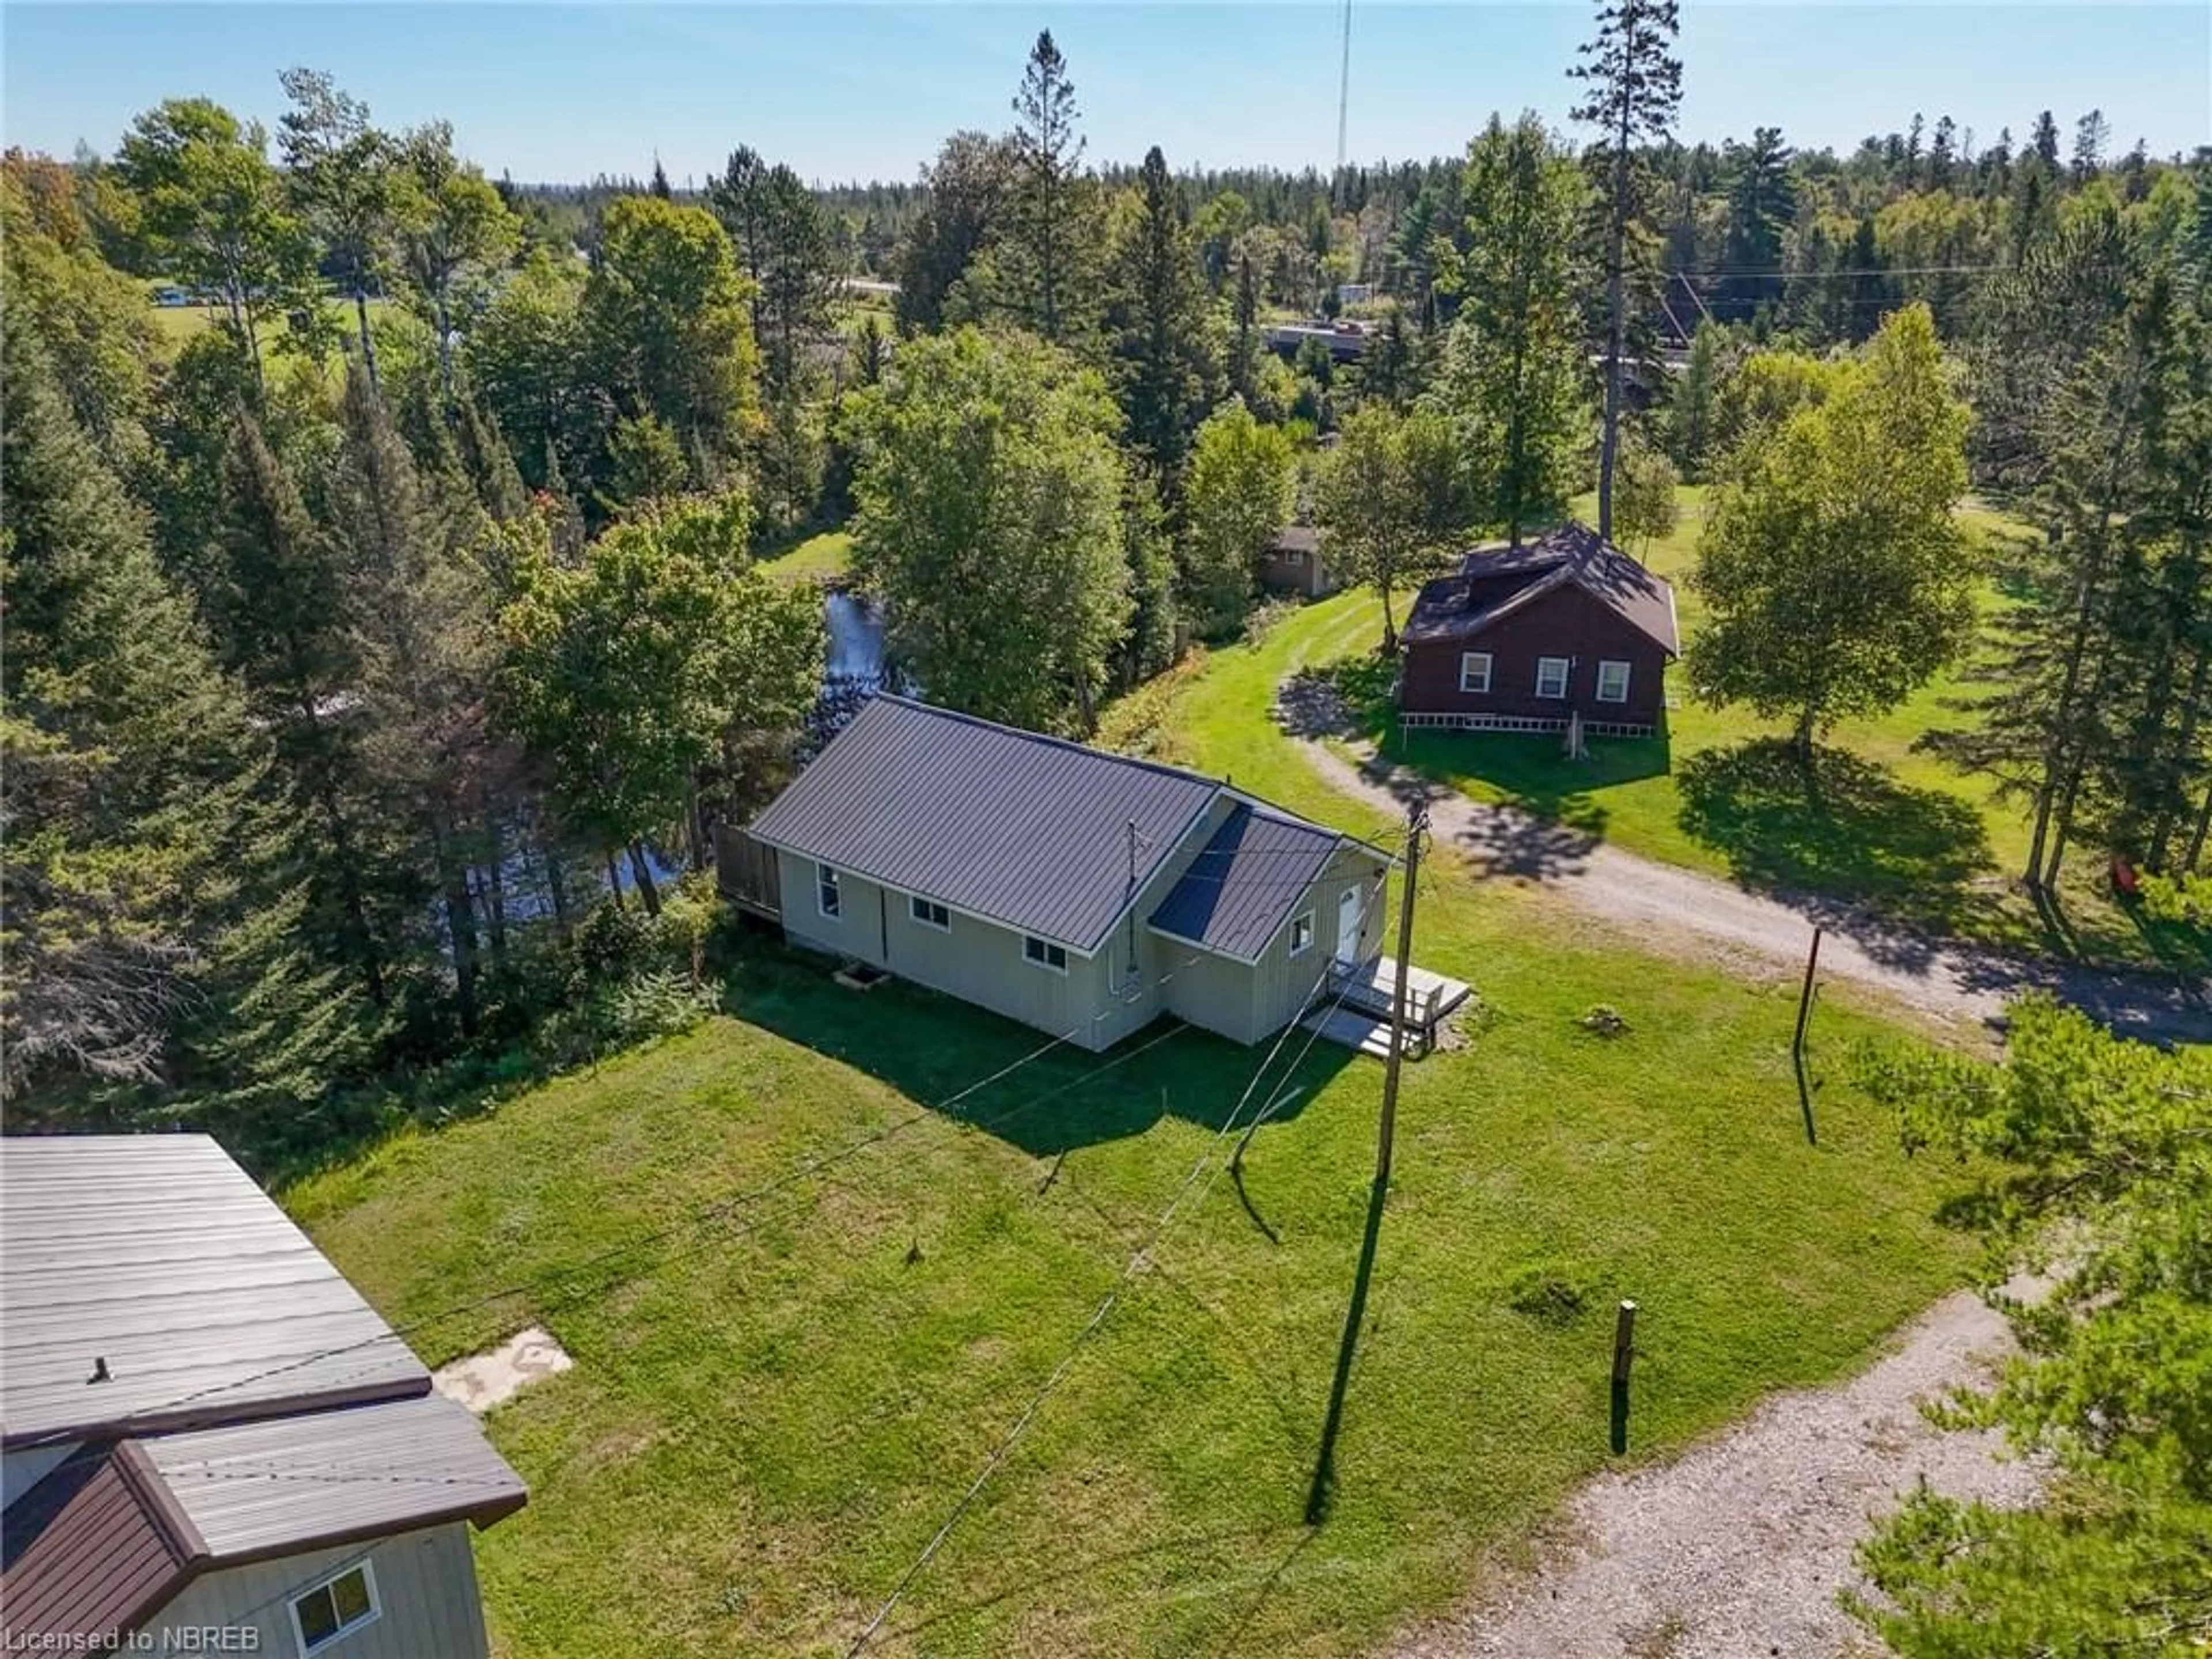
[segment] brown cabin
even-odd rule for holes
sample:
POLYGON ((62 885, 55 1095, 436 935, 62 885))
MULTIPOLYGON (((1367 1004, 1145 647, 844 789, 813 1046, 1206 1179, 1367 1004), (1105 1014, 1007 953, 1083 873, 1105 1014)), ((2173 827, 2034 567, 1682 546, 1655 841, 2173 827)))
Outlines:
POLYGON ((1255 574, 1261 587, 1268 592, 1295 592, 1311 599, 1332 593, 1340 586, 1326 567, 1320 531, 1314 526, 1292 524, 1283 527, 1259 559, 1255 574))
POLYGON ((1571 523, 1519 547, 1486 547, 1467 553, 1458 571, 1424 585, 1401 636, 1400 712, 1406 726, 1527 732, 1564 731, 1575 714, 1592 736, 1649 736, 1658 729, 1665 705, 1663 672, 1680 650, 1672 586, 1584 526, 1571 523))

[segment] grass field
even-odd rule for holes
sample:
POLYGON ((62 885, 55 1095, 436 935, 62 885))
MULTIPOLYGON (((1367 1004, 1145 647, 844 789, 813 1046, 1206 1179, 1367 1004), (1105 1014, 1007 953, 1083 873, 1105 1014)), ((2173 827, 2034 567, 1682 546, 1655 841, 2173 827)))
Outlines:
MULTIPOLYGON (((1820 1015, 1820 1145, 1802 1137, 1787 1055, 1795 990, 1642 957, 1627 941, 1436 860, 1425 872, 1416 960, 1475 982, 1488 1006, 1468 1046, 1407 1068, 1394 1186, 1350 1395, 1334 1511, 1310 1534, 1299 1521, 1364 1217, 1381 1067, 1328 1048, 1304 1059, 1285 1113, 1255 1139, 1240 1195, 1225 1179, 1190 1207, 890 1623, 881 1651, 934 1655, 1347 1655, 1462 1594, 1478 1560, 1516 1551, 1565 1493, 1606 1463, 1612 1303, 1642 1304, 1631 1455, 1657 1455, 1724 1424, 1766 1391, 1835 1376, 1960 1274, 1965 1249, 1927 1220, 1942 1172, 1899 1155, 1893 1126, 1844 1079, 1844 1047, 1881 1030, 1842 996, 1820 1015), (1600 1001, 1626 1015, 1629 1034, 1608 1041, 1578 1023, 1600 1001)), ((852 1640, 1052 1370, 1235 1103, 1260 1056, 1188 1031, 1084 1082, 1097 1057, 1052 1054, 880 1146, 700 1227, 683 1219, 933 1103, 1034 1049, 1037 1035, 896 983, 860 997, 765 940, 746 946, 719 1016, 695 1032, 507 1101, 495 1115, 407 1136, 291 1188, 284 1201, 383 1312, 402 1322, 509 1284, 539 1289, 416 1335, 434 1364, 542 1317, 578 1363, 490 1418, 492 1437, 532 1485, 531 1506, 477 1544, 496 1646, 505 1655, 838 1653, 852 1640), (574 1271, 597 1254, 670 1226, 675 1236, 614 1266, 574 1271)), ((1265 715, 1267 692, 1302 659, 1352 649, 1368 622, 1357 601, 1335 600, 1115 710, 1113 732, 1363 831, 1382 820, 1324 790, 1265 715)))
MULTIPOLYGON (((1792 887, 1875 903, 1902 919, 1963 936, 2062 954, 2136 963, 2191 962, 2188 942, 2168 933, 2147 933, 2109 898, 2101 861, 2087 848, 2074 851, 2056 926, 2012 880, 2025 862, 2029 828, 2023 804, 1997 800, 1988 780, 1964 775, 1912 745, 1929 731, 1966 723, 1972 716, 1949 705, 1975 690, 1960 672, 1943 674, 1884 716, 1842 722, 1823 738, 1818 803, 1808 798, 1801 769, 1778 748, 1788 723, 1761 720, 1742 708, 1711 708, 1690 696, 1683 669, 1670 669, 1668 731, 1658 739, 1593 741, 1589 761, 1567 761, 1556 737, 1399 732, 1388 703, 1389 670, 1380 665, 1346 675, 1369 731, 1388 754, 1478 799, 1519 805, 1650 857, 1765 886, 1792 887)), ((1686 643, 1703 623, 1704 603, 1687 581, 1703 521, 1703 489, 1685 487, 1677 531, 1647 550, 1648 564, 1675 582, 1679 618, 1686 643)), ((1352 658, 1380 642, 1381 606, 1370 597, 1346 596, 1331 603, 1361 610, 1367 625, 1349 634, 1352 658)), ((1993 556, 2019 526, 1976 508, 1966 514, 1978 547, 1993 556)), ((1983 590, 1984 617, 1994 617, 2006 602, 1994 582, 1983 590)))
POLYGON ((808 537, 788 548, 774 553, 762 562, 762 569, 782 580, 813 579, 833 581, 846 574, 853 542, 849 532, 840 530, 824 532, 808 537))

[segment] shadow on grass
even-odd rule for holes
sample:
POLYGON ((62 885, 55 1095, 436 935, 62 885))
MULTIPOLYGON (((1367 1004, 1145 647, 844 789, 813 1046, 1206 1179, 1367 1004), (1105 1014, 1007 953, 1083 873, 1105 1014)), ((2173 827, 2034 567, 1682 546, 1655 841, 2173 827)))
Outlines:
MULTIPOLYGON (((1273 1050, 1273 1042, 1248 1048, 1164 1018, 1101 1054, 1064 1042, 1048 1048, 1049 1036, 944 994, 894 979, 865 993, 836 984, 831 959, 765 944, 733 971, 724 994, 726 1011, 821 1054, 855 1066, 951 1121, 968 1123, 1041 1158, 1143 1133, 1170 1115, 1217 1132, 1227 1123, 1273 1050)), ((1287 1097, 1270 1121, 1291 1119, 1356 1055, 1336 1044, 1285 1042, 1250 1097, 1253 1109, 1279 1091, 1287 1097)))
POLYGON ((1362 771, 1403 799, 1449 789, 1505 810, 1481 815, 1451 842, 1485 873, 1540 880, 1574 873, 1607 834, 1610 816, 1600 796, 1606 788, 1666 774, 1671 764, 1670 740, 1664 728, 1650 739, 1591 739, 1586 758, 1569 758, 1559 735, 1401 729, 1392 694, 1395 665, 1388 659, 1364 656, 1294 678, 1282 688, 1278 720, 1291 735, 1304 738, 1338 738, 1370 744, 1375 755, 1362 771))
POLYGON ((1680 769, 1680 823, 1686 832, 1726 857, 1736 878, 1752 885, 1788 890, 1817 916, 1821 902, 1874 906, 1950 932, 1965 932, 1975 911, 1990 902, 1974 883, 1990 870, 1990 852, 1984 823, 1972 806, 1947 793, 1905 786, 1882 767, 1839 749, 1819 748, 1810 768, 1786 741, 1762 738, 1693 755, 1680 769))

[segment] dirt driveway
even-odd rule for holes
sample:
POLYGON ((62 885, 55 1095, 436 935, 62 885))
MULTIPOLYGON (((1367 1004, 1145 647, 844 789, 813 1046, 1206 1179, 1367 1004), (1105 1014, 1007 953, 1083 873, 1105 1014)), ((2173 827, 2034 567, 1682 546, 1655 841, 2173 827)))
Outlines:
POLYGON ((1921 1417, 1917 1404, 1958 1386, 1976 1386, 2011 1343, 2002 1319, 1977 1297, 1963 1291, 1943 1299, 1899 1334, 1892 1352, 1845 1385, 1772 1397, 1742 1424, 1670 1463, 1592 1481, 1569 1504, 1559 1542, 1538 1571, 1504 1575, 1455 1615, 1407 1633, 1384 1650, 1387 1659, 1820 1659, 1877 1648, 1837 1604, 1838 1590, 1857 1581, 1852 1555, 1872 1516, 1889 1510, 1919 1477, 1948 1495, 2009 1505, 2028 1502, 2038 1486, 2033 1466, 1999 1458, 1993 1437, 1940 1431, 1921 1417))
POLYGON ((1822 979, 1852 981, 1937 1021, 1996 1025, 2008 1000, 2028 989, 2045 988, 2126 1036, 2161 1042, 2212 1042, 2212 986, 2033 961, 1890 927, 1863 910, 1809 895, 1766 895, 1621 850, 1574 829, 1510 808, 1480 804, 1371 757, 1355 765, 1316 738, 1304 718, 1291 724, 1310 764, 1334 787, 1398 814, 1414 794, 1427 797, 1435 843, 1461 852, 1486 874, 1536 883, 1630 932, 1696 945, 1717 955, 1759 957, 1778 972, 1802 965, 1814 925, 1826 928, 1819 965, 1822 979))

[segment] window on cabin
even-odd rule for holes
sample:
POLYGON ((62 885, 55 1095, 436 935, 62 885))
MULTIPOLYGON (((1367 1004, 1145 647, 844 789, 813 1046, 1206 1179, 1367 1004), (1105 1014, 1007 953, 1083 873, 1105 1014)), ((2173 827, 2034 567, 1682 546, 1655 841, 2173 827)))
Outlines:
POLYGON ((1598 665, 1595 700, 1601 702, 1624 703, 1627 701, 1631 666, 1627 661, 1601 660, 1598 665))
POLYGON ((1024 959, 1033 965, 1064 974, 1067 971, 1067 953, 1063 946, 1034 936, 1025 936, 1024 941, 1024 959))
POLYGON ((1540 657, 1538 661, 1534 695, 1540 698, 1562 699, 1567 696, 1571 659, 1565 657, 1540 657))
POLYGON ((1292 957, 1299 956, 1312 946, 1315 935, 1315 915, 1310 911, 1294 917, 1291 924, 1289 954, 1292 957))
POLYGON ((1460 674, 1460 690, 1465 693, 1487 693, 1491 689, 1492 659, 1491 653, 1468 652, 1462 654, 1460 674))
POLYGON ((943 904, 916 895, 910 897, 909 905, 911 917, 916 922, 939 931, 949 931, 950 915, 948 908, 943 904))
POLYGON ((330 1578, 291 1600, 291 1611, 302 1655, 313 1655, 352 1632, 374 1620, 380 1614, 372 1570, 365 1560, 330 1578))
POLYGON ((824 918, 836 919, 841 915, 842 903, 839 873, 836 869, 826 865, 817 865, 817 906, 820 913, 824 918))

